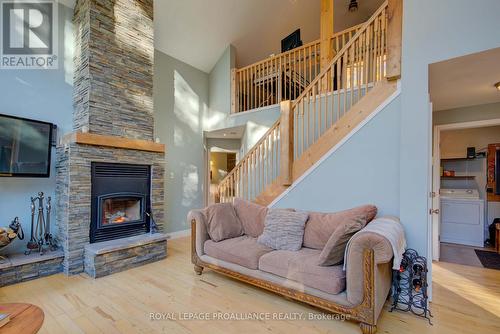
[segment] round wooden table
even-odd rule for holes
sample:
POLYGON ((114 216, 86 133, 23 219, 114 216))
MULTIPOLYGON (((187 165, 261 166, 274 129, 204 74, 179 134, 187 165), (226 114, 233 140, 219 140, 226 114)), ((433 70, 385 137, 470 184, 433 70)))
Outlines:
POLYGON ((44 320, 44 312, 37 306, 25 303, 7 303, 5 304, 0 304, 0 313, 5 313, 10 315, 10 320, 7 324, 0 328, 0 333, 5 334, 33 334, 38 332, 42 325, 44 320))

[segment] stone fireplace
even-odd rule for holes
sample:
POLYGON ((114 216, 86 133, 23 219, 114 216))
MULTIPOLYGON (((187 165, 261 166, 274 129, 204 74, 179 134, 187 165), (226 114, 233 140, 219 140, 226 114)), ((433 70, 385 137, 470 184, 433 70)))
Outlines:
POLYGON ((67 274, 76 274, 84 271, 93 277, 97 277, 166 257, 166 236, 161 233, 150 235, 150 216, 154 218, 160 232, 164 229, 164 145, 154 142, 153 95, 153 69, 154 57, 153 34, 153 0, 78 0, 75 6, 74 23, 76 51, 75 58, 73 132, 64 137, 57 150, 57 238, 64 252, 63 270, 67 274))

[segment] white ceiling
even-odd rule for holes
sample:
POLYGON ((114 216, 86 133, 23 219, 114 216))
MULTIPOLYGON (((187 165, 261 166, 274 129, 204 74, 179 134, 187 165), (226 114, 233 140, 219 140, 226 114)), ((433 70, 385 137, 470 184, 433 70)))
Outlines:
POLYGON ((500 102, 500 92, 493 85, 500 81, 500 47, 486 51, 452 59, 430 65, 429 72, 429 88, 434 111, 484 104, 500 102))
MULTIPOLYGON (((155 0, 155 47, 161 51, 206 72, 210 72, 228 45, 232 44, 236 47, 238 67, 250 64, 280 51, 280 40, 300 27, 302 40, 306 43, 319 38, 320 0, 155 0)), ((359 8, 356 12, 348 12, 349 0, 335 0, 334 30, 339 31, 364 21, 379 7, 383 0, 358 0, 359 8)))
POLYGON ((245 126, 243 125, 241 126, 234 127, 232 128, 228 128, 210 131, 205 132, 205 137, 207 138, 218 139, 240 139, 243 137, 245 130, 245 126))

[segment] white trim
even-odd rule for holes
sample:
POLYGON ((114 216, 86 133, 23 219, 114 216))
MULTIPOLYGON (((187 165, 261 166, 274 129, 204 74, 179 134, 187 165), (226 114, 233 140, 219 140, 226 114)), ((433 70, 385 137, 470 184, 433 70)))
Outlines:
MULTIPOLYGON (((433 130, 433 147, 434 149, 432 160, 433 158, 434 172, 438 175, 434 175, 434 183, 433 190, 439 198, 439 191, 440 187, 437 183, 440 178, 437 173, 437 171, 440 165, 440 148, 441 132, 443 131, 487 127, 500 125, 500 119, 496 118, 497 119, 488 119, 484 120, 450 123, 434 125, 433 130)), ((430 248, 432 252, 430 257, 435 261, 439 261, 440 245, 440 240, 433 233, 439 233, 441 223, 440 219, 438 223, 439 226, 432 230, 432 236, 430 241, 432 244, 430 248)), ((432 229, 432 225, 428 227, 432 229)))
POLYGON ((486 120, 472 121, 452 123, 443 124, 435 125, 434 128, 440 131, 447 130, 454 130, 461 129, 476 128, 493 126, 500 125, 500 119, 488 119, 486 120))
POLYGON ((293 184, 271 202, 267 207, 272 207, 279 201, 284 197, 306 178, 310 174, 317 168, 329 157, 335 152, 343 146, 351 137, 361 129, 372 119, 379 113, 397 97, 401 92, 401 88, 398 80, 397 88, 395 92, 390 96, 382 103, 367 117, 359 124, 354 128, 338 143, 332 148, 324 155, 312 166, 296 180, 293 183, 293 184))
POLYGON ((187 230, 175 231, 177 232, 166 233, 169 237, 170 241, 172 239, 176 239, 186 237, 191 235, 191 229, 185 229, 187 230))
POLYGON ((279 108, 280 106, 279 102, 278 104, 275 104, 267 106, 256 108, 247 111, 243 111, 235 113, 230 113, 229 117, 236 117, 265 111, 269 109, 279 108))

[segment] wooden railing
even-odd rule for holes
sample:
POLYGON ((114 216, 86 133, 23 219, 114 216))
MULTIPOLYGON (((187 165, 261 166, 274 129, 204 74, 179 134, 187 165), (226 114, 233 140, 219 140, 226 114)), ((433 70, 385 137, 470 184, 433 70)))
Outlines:
POLYGON ((218 189, 221 202, 231 202, 234 197, 240 197, 254 201, 267 187, 278 182, 285 187, 293 182, 293 165, 320 136, 337 123, 373 86, 375 82, 385 79, 386 75, 387 41, 387 0, 369 20, 359 27, 356 27, 356 31, 336 54, 328 66, 319 73, 312 81, 297 97, 293 104, 290 100, 281 102, 281 117, 221 182, 218 189))
POLYGON ((261 192, 275 180, 279 174, 280 164, 280 120, 278 120, 239 162, 233 169, 220 183, 218 187, 220 202, 231 202, 234 197, 239 197, 251 200, 258 196, 261 192))
MULTIPOLYGON (((309 84, 320 73, 320 41, 318 40, 302 46, 239 69, 233 69, 231 74, 232 88, 232 112, 236 113, 280 103, 282 101, 296 99, 309 84)), ((357 25, 334 35, 331 40, 331 46, 335 53, 340 50, 357 31, 362 25, 357 25)))
POLYGON ((334 57, 329 66, 320 73, 292 104, 292 109, 294 121, 294 161, 298 158, 345 114, 373 87, 374 82, 384 79, 386 74, 387 18, 386 12, 387 6, 387 0, 344 46, 334 57))
POLYGON ((331 39, 331 49, 334 50, 334 55, 338 53, 346 44, 359 30, 363 25, 365 23, 361 23, 361 24, 354 26, 340 32, 333 35, 331 39))

